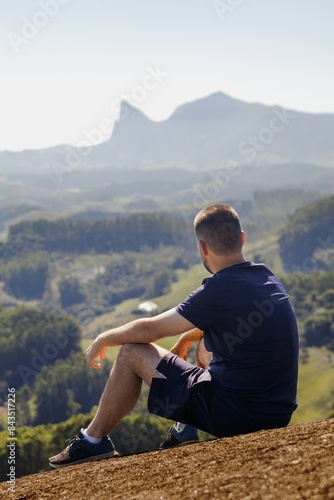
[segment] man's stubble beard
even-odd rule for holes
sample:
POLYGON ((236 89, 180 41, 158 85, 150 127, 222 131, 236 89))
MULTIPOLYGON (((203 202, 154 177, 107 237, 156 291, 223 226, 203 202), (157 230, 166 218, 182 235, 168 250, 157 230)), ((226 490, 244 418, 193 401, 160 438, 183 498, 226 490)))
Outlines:
POLYGON ((202 263, 205 268, 209 273, 214 274, 210 268, 204 256, 201 253, 201 259, 202 263))

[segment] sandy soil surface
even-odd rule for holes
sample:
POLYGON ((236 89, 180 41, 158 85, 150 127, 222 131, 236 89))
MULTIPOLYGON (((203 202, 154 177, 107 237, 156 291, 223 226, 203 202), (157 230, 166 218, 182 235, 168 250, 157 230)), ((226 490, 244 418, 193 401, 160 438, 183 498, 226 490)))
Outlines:
POLYGON ((79 465, 28 476, 17 480, 15 493, 8 493, 8 483, 0 483, 0 498, 41 500, 46 499, 67 499, 71 500, 100 499, 137 499, 161 500, 168 499, 262 499, 266 500, 307 499, 334 499, 334 419, 246 435, 193 444, 170 450, 156 451, 79 465))

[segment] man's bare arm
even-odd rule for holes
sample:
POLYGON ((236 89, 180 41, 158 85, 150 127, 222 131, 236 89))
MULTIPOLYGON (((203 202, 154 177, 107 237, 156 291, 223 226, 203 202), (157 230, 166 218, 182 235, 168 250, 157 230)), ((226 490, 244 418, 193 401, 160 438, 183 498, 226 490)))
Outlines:
POLYGON ((171 336, 177 335, 194 329, 194 325, 187 320, 174 309, 172 309, 157 316, 150 318, 145 318, 133 321, 123 326, 106 331, 98 335, 86 351, 86 360, 89 365, 94 368, 100 368, 102 365, 93 361, 99 357, 104 361, 108 347, 117 346, 130 343, 150 343, 171 336))
POLYGON ((181 336, 171 350, 172 353, 177 355, 187 361, 187 354, 193 342, 198 342, 202 339, 203 335, 203 331, 199 330, 197 327, 191 330, 181 335, 181 336))

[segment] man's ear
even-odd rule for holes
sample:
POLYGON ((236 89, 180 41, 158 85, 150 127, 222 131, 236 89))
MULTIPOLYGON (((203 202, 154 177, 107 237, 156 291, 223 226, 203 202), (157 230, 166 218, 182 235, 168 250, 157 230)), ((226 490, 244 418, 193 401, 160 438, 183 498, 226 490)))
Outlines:
POLYGON ((203 256, 206 256, 208 253, 208 249, 206 244, 203 240, 199 240, 198 242, 198 246, 200 251, 203 256))
POLYGON ((241 233, 242 237, 242 247, 243 247, 246 241, 246 234, 242 229, 241 233))

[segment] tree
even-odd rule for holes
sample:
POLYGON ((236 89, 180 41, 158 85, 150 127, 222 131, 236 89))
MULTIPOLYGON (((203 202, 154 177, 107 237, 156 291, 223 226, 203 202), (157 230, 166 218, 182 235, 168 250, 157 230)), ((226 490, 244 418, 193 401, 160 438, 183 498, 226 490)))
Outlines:
POLYGON ((321 199, 306 206, 298 209, 291 216, 287 224, 281 234, 279 241, 281 258, 287 271, 299 270, 305 272, 310 272, 323 269, 330 269, 331 260, 327 261, 322 255, 324 250, 327 254, 334 248, 334 196, 325 198, 321 199), (317 259, 317 255, 322 256, 317 259))
POLYGON ((3 278, 5 282, 5 288, 8 293, 19 299, 29 300, 42 298, 44 293, 49 269, 48 255, 44 252, 40 252, 28 256, 23 259, 10 261, 5 267, 3 273, 3 278))
POLYGON ((26 221, 10 227, 8 238, 5 246, 0 246, 0 255, 6 258, 11 258, 24 255, 37 251, 56 252, 79 254, 95 251, 99 253, 120 252, 127 250, 139 252, 143 247, 154 249, 162 245, 170 246, 177 245, 192 248, 194 244, 193 234, 191 224, 187 224, 182 218, 148 213, 117 217, 113 219, 105 219, 93 221, 69 219, 60 219, 53 221, 42 220, 32 221, 26 221))
POLYGON ((37 374, 46 366, 52 365, 56 360, 67 358, 72 352, 81 351, 80 343, 81 333, 80 328, 73 318, 67 315, 57 316, 45 313, 30 307, 20 306, 10 310, 0 309, 0 378, 7 382, 7 387, 13 386, 18 388, 25 384, 31 387, 37 374))
POLYGON ((162 295, 168 292, 173 275, 173 272, 165 268, 163 268, 158 270, 152 275, 148 281, 146 288, 146 294, 147 298, 150 298, 162 295))
POLYGON ((36 377, 34 391, 36 403, 36 415, 35 424, 60 422, 79 412, 87 412, 91 410, 92 406, 97 404, 109 374, 111 366, 110 362, 105 362, 101 370, 95 371, 86 365, 85 359, 82 353, 74 353, 65 360, 58 360, 52 365, 44 367, 36 377))
POLYGON ((323 312, 316 314, 311 315, 306 318, 304 325, 304 335, 306 342, 308 346, 314 346, 319 347, 327 345, 330 349, 334 350, 334 310, 323 310, 323 312))
POLYGON ((62 307, 66 308, 75 304, 78 304, 85 301, 86 297, 86 294, 84 289, 78 280, 73 278, 64 278, 59 284, 60 298, 62 307))
POLYGON ((334 289, 328 289, 330 290, 326 290, 319 298, 319 301, 323 308, 334 309, 334 289))

